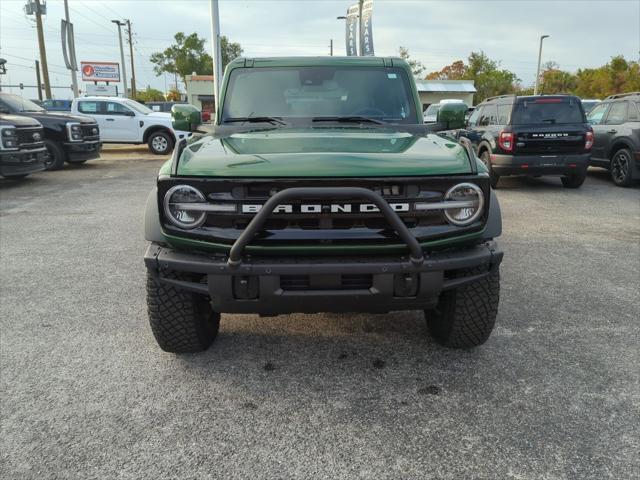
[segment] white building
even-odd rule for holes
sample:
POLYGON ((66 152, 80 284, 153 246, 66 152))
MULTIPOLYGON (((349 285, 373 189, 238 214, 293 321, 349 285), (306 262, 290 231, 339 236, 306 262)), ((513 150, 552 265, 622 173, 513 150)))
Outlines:
POLYGON ((476 91, 473 80, 415 80, 422 105, 423 112, 430 104, 437 103, 444 99, 459 99, 469 106, 473 106, 473 98, 476 91))

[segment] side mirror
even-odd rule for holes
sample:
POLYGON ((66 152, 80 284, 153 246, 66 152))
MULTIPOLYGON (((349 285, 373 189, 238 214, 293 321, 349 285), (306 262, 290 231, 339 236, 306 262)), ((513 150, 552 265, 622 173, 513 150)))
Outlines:
POLYGON ((124 114, 127 116, 132 116, 132 117, 136 115, 134 111, 129 110, 124 114))
POLYGON ((469 107, 463 103, 445 103, 439 108, 437 116, 437 122, 445 124, 447 130, 453 130, 465 128, 466 122, 465 117, 469 107))
POLYGON ((198 126, 202 123, 201 114, 199 110, 195 106, 187 104, 176 104, 171 107, 172 125, 175 130, 186 131, 196 131, 198 126))

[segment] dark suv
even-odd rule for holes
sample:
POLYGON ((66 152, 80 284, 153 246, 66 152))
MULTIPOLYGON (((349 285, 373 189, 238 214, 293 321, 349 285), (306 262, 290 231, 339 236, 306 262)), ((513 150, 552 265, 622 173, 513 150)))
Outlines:
POLYGON ((64 112, 49 112, 28 99, 24 99, 17 95, 6 93, 0 93, 0 113, 33 118, 42 124, 44 131, 44 143, 48 153, 45 165, 46 170, 55 170, 61 168, 65 162, 76 164, 83 163, 88 160, 99 158, 102 144, 100 140, 99 126, 93 118, 85 115, 72 114, 64 112))
POLYGON ((593 140, 593 132, 586 120, 580 99, 574 96, 561 95, 543 96, 525 96, 506 95, 490 98, 479 104, 467 122, 467 129, 458 132, 459 136, 468 138, 473 144, 476 151, 489 170, 491 177, 491 184, 495 188, 501 176, 518 175, 540 176, 545 175, 560 176, 563 186, 570 188, 579 188, 584 182, 593 140))
POLYGON ((590 163, 594 166, 607 168, 614 183, 619 186, 630 186, 634 180, 640 179, 640 92, 634 92, 609 96, 589 113, 588 120, 594 131, 594 143, 590 163))

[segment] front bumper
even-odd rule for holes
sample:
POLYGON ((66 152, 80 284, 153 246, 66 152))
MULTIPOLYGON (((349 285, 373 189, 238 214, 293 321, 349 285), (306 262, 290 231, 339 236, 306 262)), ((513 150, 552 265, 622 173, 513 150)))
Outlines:
POLYGON ((30 150, 21 150, 13 152, 0 152, 0 176, 6 177, 17 176, 21 176, 45 170, 45 161, 47 157, 47 153, 46 148, 42 148, 30 150))
POLYGON ((67 142, 63 144, 65 151, 67 154, 68 158, 71 162, 76 161, 88 160, 92 159, 99 158, 102 145, 101 141, 84 141, 82 142, 67 142))
POLYGON ((214 310, 221 313, 257 313, 267 315, 298 312, 306 313, 327 312, 382 312, 431 308, 435 306, 441 292, 481 280, 499 268, 503 255, 494 242, 487 242, 468 249, 451 252, 438 252, 425 257, 422 263, 413 262, 409 257, 359 256, 350 261, 340 258, 311 257, 290 259, 266 258, 246 260, 236 266, 225 256, 186 253, 156 244, 149 245, 144 257, 146 268, 158 282, 178 288, 209 296, 214 310), (181 274, 177 280, 175 273, 181 274))
POLYGON ((584 154, 558 155, 513 155, 491 154, 491 167, 494 172, 500 176, 517 175, 559 175, 563 176, 567 175, 584 174, 588 166, 589 159, 591 155, 590 153, 582 153, 584 154))

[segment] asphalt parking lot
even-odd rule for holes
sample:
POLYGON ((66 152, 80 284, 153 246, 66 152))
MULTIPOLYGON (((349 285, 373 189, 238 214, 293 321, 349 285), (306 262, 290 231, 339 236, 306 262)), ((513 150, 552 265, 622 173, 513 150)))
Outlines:
POLYGON ((499 193, 504 217, 502 291, 497 327, 486 345, 469 352, 445 350, 426 336, 423 316, 416 312, 381 315, 291 315, 269 318, 246 315, 224 315, 218 340, 207 353, 178 357, 158 349, 147 324, 144 285, 142 218, 145 200, 161 160, 142 149, 115 150, 86 165, 32 176, 20 183, 0 179, 0 333, 1 402, 0 477, 8 479, 322 478, 523 479, 636 479, 640 470, 640 301, 640 188, 621 189, 610 184, 604 172, 594 170, 581 190, 564 190, 558 179, 502 179, 499 193))

